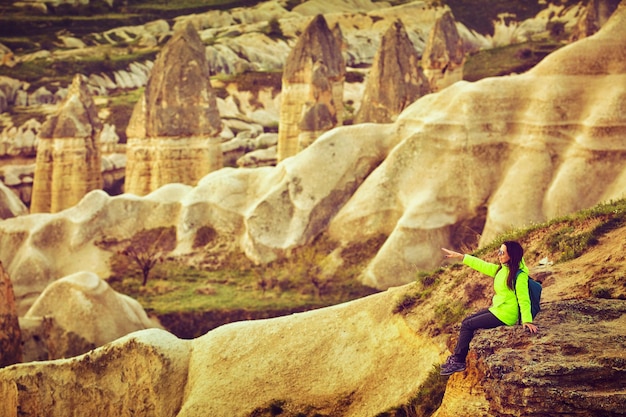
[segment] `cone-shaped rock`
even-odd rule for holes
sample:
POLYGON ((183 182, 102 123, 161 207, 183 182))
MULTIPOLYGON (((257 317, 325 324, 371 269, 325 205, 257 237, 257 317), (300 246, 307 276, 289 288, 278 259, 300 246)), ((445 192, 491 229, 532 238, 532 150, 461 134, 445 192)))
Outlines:
POLYGON ((458 81, 463 79, 463 68, 465 57, 463 46, 463 41, 458 32, 454 18, 450 12, 446 11, 435 23, 430 33, 422 58, 422 65, 425 74, 430 83, 430 87, 432 91, 438 91, 458 81))
POLYGON ((621 0, 589 0, 584 12, 581 15, 571 37, 571 41, 575 41, 592 35, 598 31, 611 16, 619 4, 621 0))
POLYGON ((307 27, 288 56, 282 79, 282 99, 280 111, 280 118, 278 144, 278 161, 297 154, 299 147, 300 124, 304 113, 319 103, 323 103, 329 113, 336 118, 336 124, 341 125, 343 121, 342 107, 343 103, 343 84, 345 77, 345 63, 341 51, 341 45, 329 28, 326 21, 322 15, 317 15, 307 27), (325 80, 320 80, 320 76, 324 76, 325 80), (325 81, 328 86, 321 86, 325 81))
POLYGON ((87 78, 80 74, 75 76, 65 99, 60 105, 59 110, 43 124, 39 136, 31 204, 31 212, 57 212, 77 204, 87 192, 102 188, 101 161, 99 143, 99 136, 102 130, 102 123, 98 117, 93 99, 87 88, 87 78))
POLYGON ((361 106, 355 117, 355 123, 371 122, 378 123, 388 123, 393 122, 399 113, 410 104, 429 91, 429 84, 419 64, 419 57, 415 48, 409 38, 401 21, 397 19, 384 35, 368 76, 361 106))
POLYGON ((0 263, 0 368, 6 366, 21 362, 22 361, 21 340, 21 331, 19 325, 18 316, 12 284, 10 278, 4 269, 2 263, 0 263))
POLYGON ((222 157, 218 135, 221 130, 221 122, 216 103, 215 93, 210 82, 210 71, 206 58, 205 49, 195 29, 190 24, 175 34, 165 46, 155 62, 143 96, 136 105, 127 129, 127 162, 125 191, 139 195, 145 195, 168 183, 180 183, 194 185, 205 175, 222 167, 222 157))

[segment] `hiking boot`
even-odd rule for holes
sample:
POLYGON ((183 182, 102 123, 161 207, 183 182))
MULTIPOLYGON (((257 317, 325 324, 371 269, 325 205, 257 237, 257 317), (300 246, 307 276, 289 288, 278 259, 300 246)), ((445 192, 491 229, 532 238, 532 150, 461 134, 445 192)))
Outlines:
POLYGON ((440 375, 445 376, 451 375, 456 372, 461 372, 465 370, 466 366, 465 362, 458 361, 454 355, 451 355, 441 367, 440 375))

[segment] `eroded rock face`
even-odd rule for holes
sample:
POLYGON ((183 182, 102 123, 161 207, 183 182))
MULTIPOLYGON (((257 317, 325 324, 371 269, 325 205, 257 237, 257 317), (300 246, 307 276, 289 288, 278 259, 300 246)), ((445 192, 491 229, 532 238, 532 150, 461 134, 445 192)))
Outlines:
POLYGON ((35 362, 3 369, 8 379, 0 377, 0 416, 17 416, 19 406, 19 415, 59 417, 78 412, 82 415, 99 416, 122 416, 131 413, 135 416, 173 417, 182 405, 187 378, 190 343, 161 330, 151 329, 132 334, 82 356, 49 363, 44 372, 40 372, 42 363, 35 362))
POLYGON ((355 117, 354 123, 372 122, 377 123, 390 123, 394 121, 400 112, 417 99, 430 91, 429 84, 419 64, 419 56, 408 36, 401 20, 396 20, 383 36, 381 44, 368 75, 361 105, 355 117))
POLYGON ((99 135, 102 129, 102 123, 98 117, 96 108, 92 98, 86 87, 87 80, 85 76, 78 74, 74 78, 67 95, 56 114, 51 117, 42 125, 39 137, 31 205, 31 212, 57 212, 74 205, 89 191, 102 188, 102 182, 99 140, 99 135))
POLYGON ((122 415, 132 409, 135 416, 171 416, 186 417, 259 415, 278 403, 290 417, 301 413, 358 417, 376 414, 409 401, 426 378, 424 371, 438 362, 441 346, 414 332, 393 309, 403 292, 396 289, 337 306, 272 319, 237 322, 225 325, 193 340, 181 340, 163 331, 147 330, 132 334, 77 358, 16 366, 0 370, 0 415, 12 416, 18 409, 26 415, 36 415, 63 416, 80 406, 82 414, 93 416, 122 415))
POLYGON ((19 324, 14 292, 10 278, 0 262, 0 368, 17 363, 22 362, 21 331, 19 324))
MULTIPOLYGON (((313 17, 287 58, 283 72, 278 145, 278 161, 282 160, 297 153, 299 149, 300 124, 315 136, 320 132, 343 123, 343 85, 345 78, 345 63, 342 55, 340 42, 335 38, 322 14, 313 17), (303 112, 308 114, 303 117, 303 112)), ((303 148, 312 142, 311 135, 307 135, 303 140, 303 148)))
POLYGON ((218 135, 221 130, 221 123, 214 92, 210 82, 210 74, 203 45, 195 29, 189 24, 173 36, 161 52, 154 65, 144 94, 137 103, 127 129, 128 142, 125 191, 142 196, 168 183, 181 183, 193 185, 206 174, 222 167, 222 157, 218 135))
POLYGON ((450 12, 446 11, 436 22, 429 35, 429 39, 423 52, 422 61, 422 66, 426 77, 430 83, 430 89, 433 91, 439 91, 452 84, 463 79, 463 67, 465 60, 465 52, 463 46, 463 40, 458 32, 454 18, 450 12))
MULTIPOLYGON (((74 334, 97 347, 105 344, 132 332, 157 326, 150 320, 141 306, 136 300, 115 291, 95 274, 88 272, 79 272, 55 281, 45 289, 24 316, 25 320, 46 317, 54 317, 55 326, 62 328, 65 332, 74 334)), ((68 356, 58 348, 55 357, 61 357, 68 356)))
POLYGON ((480 331, 473 341, 472 349, 468 358, 468 371, 450 376, 442 405, 433 417, 466 417, 481 415, 493 416, 512 415, 537 416, 572 415, 588 417, 603 415, 621 415, 626 408, 626 396, 623 391, 623 382, 626 378, 624 363, 626 340, 619 330, 626 327, 626 300, 587 299, 553 302, 536 317, 540 330, 538 336, 531 336, 520 327, 511 328, 505 327, 480 331))
POLYGON ((622 0, 590 0, 587 4, 576 25, 571 36, 572 41, 578 40, 592 35, 598 31, 608 20, 615 10, 621 1, 622 0))

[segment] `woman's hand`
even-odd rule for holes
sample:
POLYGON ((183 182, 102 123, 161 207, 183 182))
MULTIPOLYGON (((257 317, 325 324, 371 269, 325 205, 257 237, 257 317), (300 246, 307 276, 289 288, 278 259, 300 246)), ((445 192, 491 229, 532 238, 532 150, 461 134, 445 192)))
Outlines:
POLYGON ((528 329, 531 334, 536 334, 538 331, 538 327, 531 323, 523 323, 523 328, 528 329))
POLYGON ((448 258, 458 258, 463 259, 464 255, 464 254, 454 251, 444 248, 440 248, 446 253, 445 257, 448 258))

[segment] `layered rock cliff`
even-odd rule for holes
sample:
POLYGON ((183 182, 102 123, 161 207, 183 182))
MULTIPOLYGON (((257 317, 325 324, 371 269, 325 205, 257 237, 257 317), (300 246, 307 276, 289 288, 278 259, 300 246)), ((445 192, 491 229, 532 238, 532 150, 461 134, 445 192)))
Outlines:
POLYGON ((80 74, 75 76, 67 95, 56 113, 43 124, 39 136, 31 204, 31 212, 57 212, 77 204, 89 191, 102 188, 102 182, 99 137, 102 127, 93 99, 86 86, 87 78, 80 74))
POLYGON ((203 45, 195 29, 189 24, 174 35, 161 52, 154 65, 144 93, 136 105, 127 129, 128 140, 125 191, 138 195, 145 195, 168 183, 181 183, 195 185, 203 176, 223 166, 219 135, 221 124, 214 91, 210 81, 210 73, 203 45))

